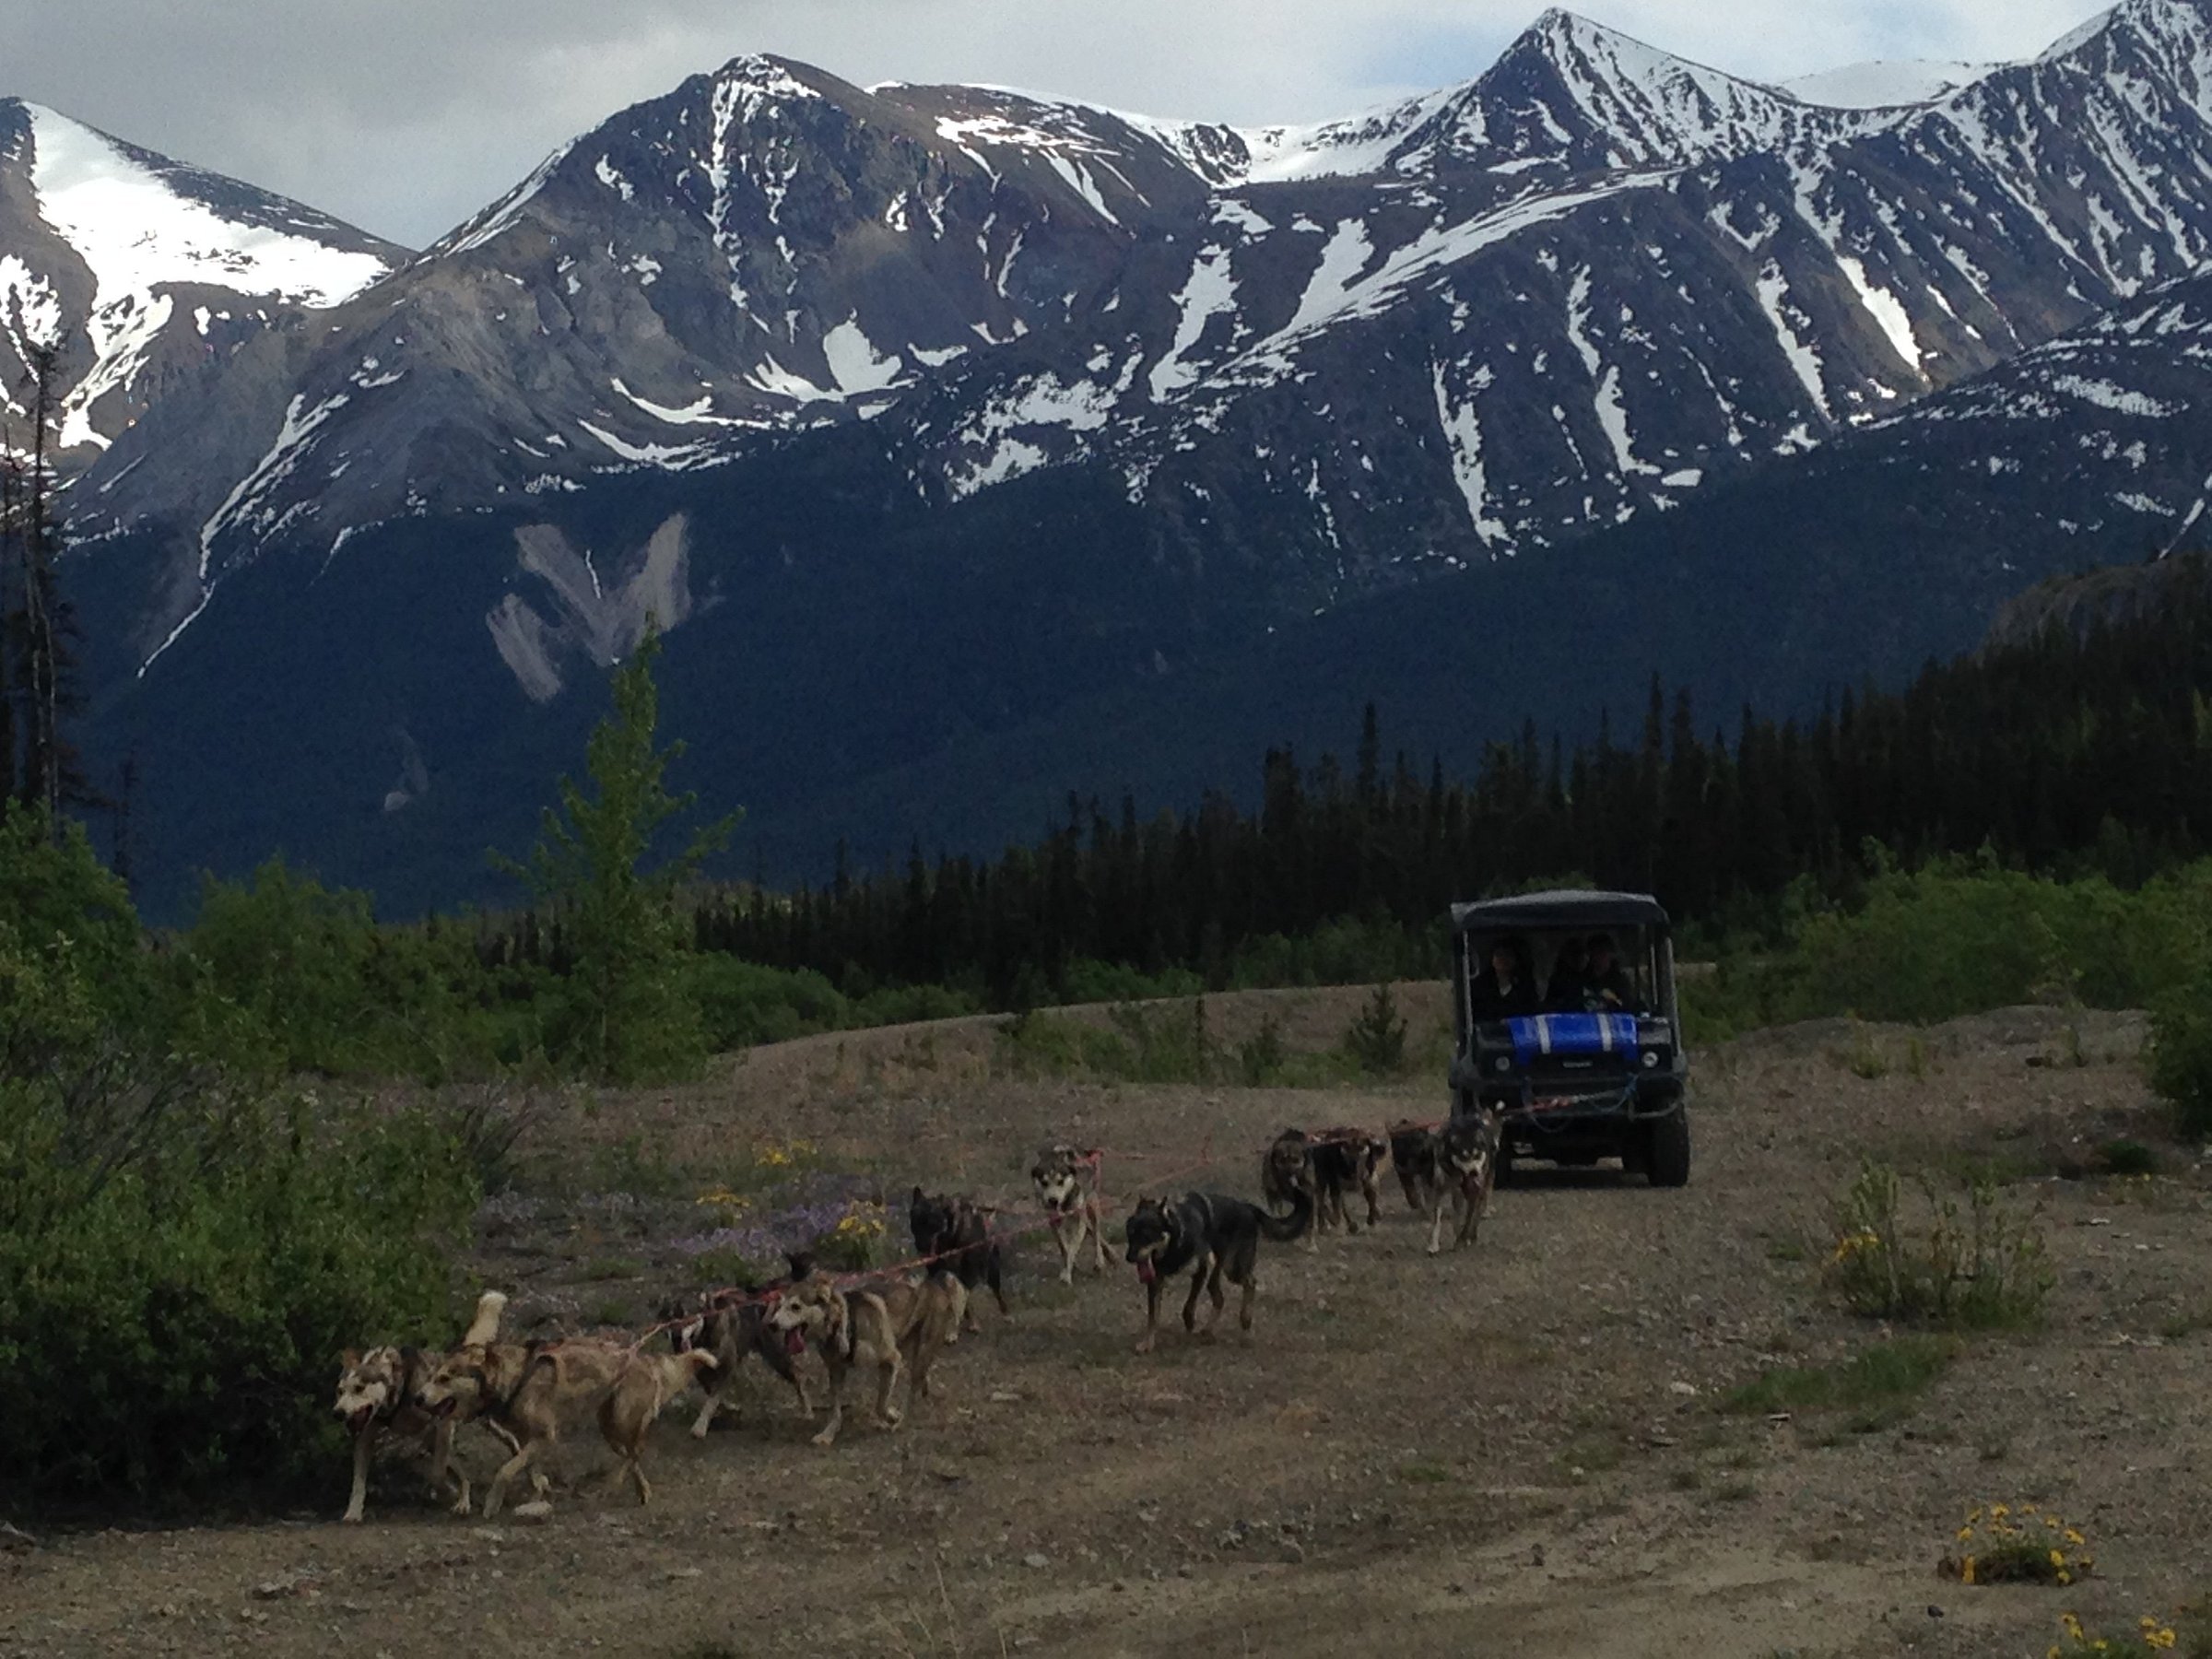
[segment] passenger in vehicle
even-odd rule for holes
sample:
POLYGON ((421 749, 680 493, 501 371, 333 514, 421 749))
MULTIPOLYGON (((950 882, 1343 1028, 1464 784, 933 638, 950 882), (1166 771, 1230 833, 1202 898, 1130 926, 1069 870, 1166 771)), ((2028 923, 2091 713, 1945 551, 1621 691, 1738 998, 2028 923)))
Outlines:
POLYGON ((1473 1017, 1478 1020, 1496 1020, 1536 1014, 1541 1011, 1527 945, 1518 937, 1503 937, 1491 944, 1488 966, 1476 979, 1470 988, 1473 1017))
POLYGON ((1586 943, 1579 936, 1569 936, 1559 944, 1543 997, 1545 1007, 1551 1012, 1580 1012, 1584 1010, 1583 982, 1587 963, 1586 943))
POLYGON ((1593 935, 1588 947, 1588 959, 1582 983, 1582 1004, 1592 1012, 1626 1011, 1633 1006, 1634 991, 1630 978, 1618 959, 1610 935, 1593 935))

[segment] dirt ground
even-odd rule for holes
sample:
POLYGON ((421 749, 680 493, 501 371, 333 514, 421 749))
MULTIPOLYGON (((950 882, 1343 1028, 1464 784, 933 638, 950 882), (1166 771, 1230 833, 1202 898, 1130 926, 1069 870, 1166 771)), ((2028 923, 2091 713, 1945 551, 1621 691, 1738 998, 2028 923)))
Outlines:
MULTIPOLYGON (((952 1348, 935 1373, 941 1393, 892 1434, 853 1414, 837 1447, 815 1450, 789 1394, 754 1367, 742 1379, 743 1418, 694 1443, 685 1405, 665 1417, 647 1453, 656 1498, 642 1510, 601 1485, 609 1460, 587 1427, 562 1452, 550 1520, 488 1525, 433 1510, 405 1461, 383 1471, 364 1526, 339 1525, 347 1470, 335 1463, 322 1511, 258 1525, 57 1535, 0 1551, 0 1654, 646 1654, 688 1659, 801 1652, 915 1655, 1603 1654, 1700 1655, 2042 1654, 2066 1609, 2114 1636, 2212 1590, 2206 1550, 2212 1406, 2203 1377, 2212 1316, 2206 1166, 2162 1138, 2139 1072, 2140 1021, 2020 1009, 1922 1032, 1829 1023, 1767 1033, 1698 1057, 1692 1184, 1670 1193, 1611 1173, 1533 1171, 1498 1195, 1477 1247, 1433 1259, 1393 1182, 1378 1230, 1264 1253, 1256 1335, 1199 1344, 1171 1330, 1149 1359, 1133 1354, 1142 1299, 1127 1267, 1061 1288, 1042 1234, 1018 1244, 1014 1312, 952 1348), (1831 1201, 1866 1155, 1941 1176, 1977 1163, 2004 1173, 2008 1202, 2040 1208, 2057 1282, 2039 1331, 1971 1336, 1932 1385, 1887 1412, 1727 1410, 1728 1393, 1776 1368, 1833 1366, 1890 1335, 1843 1312, 1821 1282, 1831 1201), (2072 1589, 1960 1585, 1935 1571, 1969 1508, 1994 1500, 2043 1506, 2088 1534, 2099 1571, 2072 1589), (2147 1181, 2095 1174, 2090 1148, 2122 1135, 2158 1145, 2162 1172, 2147 1181)), ((1026 1219, 1028 1162, 1048 1138, 1102 1144, 1115 1206, 1158 1182, 1253 1192, 1258 1151, 1278 1127, 1438 1115, 1441 1084, 1317 1090, 1078 1084, 994 1076, 988 1023, 954 1022, 761 1049, 700 1087, 577 1103, 546 1143, 569 1188, 488 1223, 480 1270, 515 1295, 515 1321, 573 1324, 647 1307, 686 1273, 670 1238, 700 1228, 686 1188, 795 1135, 896 1195, 913 1181, 976 1190, 1026 1219), (657 1195, 594 1194, 594 1173, 628 1168, 657 1195)), ((1228 1042, 1276 1012, 1294 1046, 1321 1046, 1344 1030, 1358 993, 1283 993, 1210 1002, 1228 1042)), ((1416 1052, 1434 1047, 1440 994, 1406 986, 1416 1052)), ((480 1476, 494 1465, 489 1440, 465 1430, 462 1454, 480 1476)))

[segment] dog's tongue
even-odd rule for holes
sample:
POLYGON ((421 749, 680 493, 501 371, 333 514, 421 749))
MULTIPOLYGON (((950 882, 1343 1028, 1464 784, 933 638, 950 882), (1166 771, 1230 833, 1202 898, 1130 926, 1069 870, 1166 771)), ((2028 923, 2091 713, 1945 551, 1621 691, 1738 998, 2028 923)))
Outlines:
POLYGON ((1137 1265, 1137 1273, 1140 1282, 1148 1285, 1156 1281, 1157 1271, 1153 1262, 1148 1258, 1144 1258, 1137 1265))
POLYGON ((785 1343, 787 1353, 793 1356, 804 1354, 806 1345, 805 1333, 794 1327, 786 1333, 785 1343))

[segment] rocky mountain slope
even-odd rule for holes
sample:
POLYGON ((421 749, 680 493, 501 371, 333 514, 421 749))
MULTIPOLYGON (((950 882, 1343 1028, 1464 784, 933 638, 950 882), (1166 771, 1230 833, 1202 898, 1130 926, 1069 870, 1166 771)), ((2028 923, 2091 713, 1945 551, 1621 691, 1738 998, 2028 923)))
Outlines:
POLYGON ((0 396, 18 420, 26 412, 27 350, 50 346, 57 355, 58 436, 66 467, 88 465, 166 394, 205 379, 250 339, 352 296, 390 270, 406 253, 305 206, 124 143, 37 104, 0 100, 0 396))
POLYGON ((2191 431, 2197 269, 2212 237, 2212 0, 2127 0, 2030 63, 1860 69, 1778 89, 1679 61, 1567 13, 1548 12, 1477 79, 1351 121, 1263 130, 1148 120, 999 89, 851 85, 798 64, 742 57, 579 137, 495 205, 306 327, 266 328, 149 406, 89 466, 71 501, 99 673, 101 749, 158 756, 170 865, 279 844, 416 903, 471 890, 487 833, 517 834, 595 709, 596 670, 626 653, 650 615, 668 629, 671 715, 781 845, 1029 833, 1067 786, 1189 792, 1234 774, 1258 742, 1324 734, 1384 690, 1425 724, 1406 735, 1455 759, 1523 715, 1572 724, 1629 704, 1653 666, 1715 696, 1786 703, 1973 641, 2006 594, 2050 571, 2183 535, 2212 461, 2191 431))
POLYGON ((780 59, 741 58, 579 137, 513 191, 312 333, 276 339, 138 428, 96 467, 84 529, 148 531, 171 549, 136 632, 148 655, 242 561, 292 545, 321 559, 374 522, 535 502, 558 524, 559 498, 618 473, 692 471, 791 445, 821 428, 871 420, 922 513, 1047 466, 1103 464, 1142 512, 1149 558, 1258 563, 1286 615, 1469 562, 1526 553, 1682 501, 1707 481, 1878 417, 2195 265, 2212 239, 2212 128, 2199 82, 2212 68, 2212 29, 2198 0, 2131 0, 2035 62, 1999 67, 1921 103, 1867 109, 1821 105, 1675 59, 1565 12, 1547 13, 1477 80, 1354 121, 1264 132, 1151 121, 1017 94, 964 88, 857 87, 780 59))

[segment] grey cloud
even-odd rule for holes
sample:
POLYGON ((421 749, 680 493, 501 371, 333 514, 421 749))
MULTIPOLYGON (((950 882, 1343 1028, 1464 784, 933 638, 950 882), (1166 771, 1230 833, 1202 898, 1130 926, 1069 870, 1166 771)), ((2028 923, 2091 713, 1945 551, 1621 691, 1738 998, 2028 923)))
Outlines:
MULTIPOLYGON (((1014 85, 1149 112, 1252 122, 1317 119, 1478 73, 1540 7, 1541 0, 0 0, 9 51, 6 91, 50 104, 127 139, 288 194, 406 243, 423 244, 498 194, 559 142, 742 51, 773 50, 855 80, 965 80, 1014 85)), ((1772 78, 1870 57, 2008 58, 2030 54, 2086 16, 2080 0, 1952 1, 1856 0, 1812 7, 1798 0, 1584 0, 1578 9, 1656 46, 1731 71, 1772 78)))

